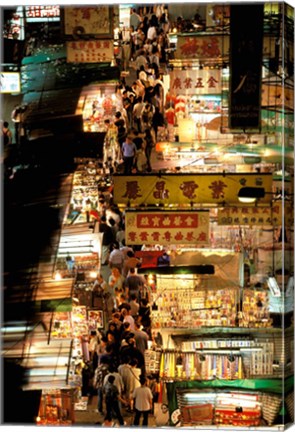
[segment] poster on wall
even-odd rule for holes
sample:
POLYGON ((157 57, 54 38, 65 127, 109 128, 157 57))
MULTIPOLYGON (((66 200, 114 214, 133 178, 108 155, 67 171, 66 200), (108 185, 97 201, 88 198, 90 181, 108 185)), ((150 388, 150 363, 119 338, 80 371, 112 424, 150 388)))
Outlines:
POLYGON ((64 7, 64 29, 65 35, 79 36, 80 37, 84 35, 94 35, 97 37, 113 38, 112 29, 112 8, 107 5, 100 6, 78 7, 64 7))
POLYGON ((102 310, 90 309, 87 311, 88 319, 88 324, 89 330, 97 330, 97 328, 102 328, 104 327, 103 312, 102 310))
POLYGON ((263 4, 250 4, 246 8, 242 5, 231 5, 230 38, 231 59, 230 60, 230 86, 229 109, 229 128, 242 130, 249 129, 258 129, 260 125, 261 89, 262 65, 263 39, 263 4))
POLYGON ((126 231, 126 244, 130 245, 135 244, 144 244, 148 245, 155 244, 193 244, 203 245, 208 244, 209 220, 209 211, 154 211, 130 212, 126 211, 125 221, 126 231))

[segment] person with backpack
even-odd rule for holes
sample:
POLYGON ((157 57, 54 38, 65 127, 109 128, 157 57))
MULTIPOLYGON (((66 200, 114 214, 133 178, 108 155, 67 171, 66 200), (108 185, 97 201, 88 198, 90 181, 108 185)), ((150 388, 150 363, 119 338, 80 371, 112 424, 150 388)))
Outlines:
POLYGON ((94 374, 93 383, 93 388, 97 390, 97 394, 98 398, 97 402, 98 412, 103 415, 103 386, 105 377, 110 373, 108 361, 102 357, 100 361, 100 363, 97 367, 94 374))
POLYGON ((122 416, 119 405, 119 401, 124 404, 128 403, 120 396, 118 388, 114 385, 115 377, 114 375, 110 375, 107 382, 105 386, 105 399, 107 412, 105 418, 105 422, 112 422, 113 418, 113 412, 118 420, 120 425, 124 426, 126 424, 122 416))

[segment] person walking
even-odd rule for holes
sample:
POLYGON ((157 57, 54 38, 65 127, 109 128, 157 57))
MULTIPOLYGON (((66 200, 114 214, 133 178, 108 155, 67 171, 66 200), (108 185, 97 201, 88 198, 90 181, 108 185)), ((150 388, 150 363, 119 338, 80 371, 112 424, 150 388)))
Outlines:
POLYGON ((105 266, 108 262, 110 245, 114 242, 114 238, 113 233, 111 228, 107 223, 106 217, 105 216, 101 216, 99 227, 99 232, 104 234, 103 235, 102 244, 102 249, 101 264, 105 266))
POLYGON ((97 408, 99 413, 103 415, 103 389, 104 381, 105 377, 109 374, 109 365, 107 359, 102 359, 100 363, 95 370, 93 381, 93 388, 97 390, 97 408))
POLYGON ((119 394, 118 388, 114 385, 115 377, 113 374, 108 377, 108 381, 105 386, 105 394, 106 406, 107 412, 105 418, 105 422, 109 422, 113 425, 112 421, 113 419, 113 412, 118 420, 120 425, 125 425, 124 420, 121 413, 119 405, 119 401, 124 404, 128 404, 126 402, 119 394))
POLYGON ((142 376, 140 379, 140 387, 136 388, 133 393, 134 404, 135 412, 135 416, 133 424, 135 426, 139 426, 141 416, 143 416, 142 426, 148 427, 148 416, 152 408, 153 395, 150 389, 147 385, 147 378, 142 376))
POLYGON ((122 147, 122 151, 124 163, 124 174, 131 174, 134 163, 134 159, 136 154, 136 147, 132 140, 130 136, 127 136, 125 141, 123 143, 122 147))
POLYGON ((145 152, 147 163, 147 167, 148 171, 150 171, 152 170, 151 161, 151 157, 152 151, 155 146, 155 141, 150 129, 146 129, 145 132, 145 152))
POLYGON ((113 249, 110 254, 109 257, 109 262, 110 268, 112 268, 116 267, 122 272, 124 261, 124 256, 123 252, 119 249, 119 244, 116 242, 114 242, 113 245, 113 249))

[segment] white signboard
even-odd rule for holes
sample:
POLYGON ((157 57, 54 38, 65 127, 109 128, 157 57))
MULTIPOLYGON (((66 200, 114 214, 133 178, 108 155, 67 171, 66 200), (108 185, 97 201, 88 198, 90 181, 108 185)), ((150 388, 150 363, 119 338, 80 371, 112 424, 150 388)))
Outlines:
POLYGON ((175 70, 170 73, 170 92, 175 95, 219 94, 221 93, 221 71, 217 69, 209 69, 207 70, 175 70))
POLYGON ((17 72, 1 72, 0 77, 0 92, 3 93, 18 93, 21 91, 20 80, 20 74, 17 72))

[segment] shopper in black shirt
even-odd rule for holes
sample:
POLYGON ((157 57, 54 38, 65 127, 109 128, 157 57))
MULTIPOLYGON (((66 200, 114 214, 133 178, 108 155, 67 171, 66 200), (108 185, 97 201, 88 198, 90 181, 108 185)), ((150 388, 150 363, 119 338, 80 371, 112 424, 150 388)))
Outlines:
POLYGON ((101 262, 102 266, 107 264, 109 255, 110 249, 111 244, 115 241, 114 237, 113 232, 110 226, 107 224, 105 216, 102 216, 100 221, 99 228, 99 233, 103 233, 102 246, 102 253, 101 262))

